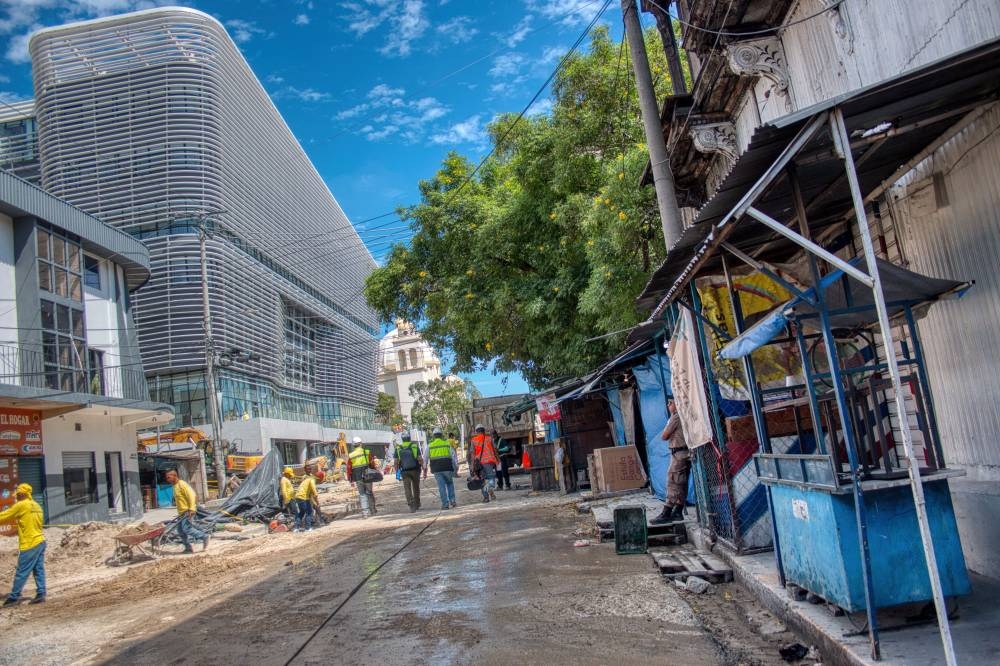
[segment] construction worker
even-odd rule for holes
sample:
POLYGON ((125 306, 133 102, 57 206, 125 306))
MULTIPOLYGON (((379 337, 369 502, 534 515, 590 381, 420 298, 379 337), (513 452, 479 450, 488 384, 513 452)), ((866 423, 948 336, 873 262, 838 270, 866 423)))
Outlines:
POLYGON ((475 427, 475 435, 471 438, 472 450, 472 459, 471 463, 473 471, 478 469, 478 477, 483 479, 484 483, 482 488, 483 502, 497 499, 495 493, 497 470, 499 463, 499 455, 495 447, 492 437, 486 434, 484 426, 478 423, 475 427))
POLYGON ((351 440, 355 447, 349 452, 349 468, 348 472, 350 480, 354 482, 358 491, 363 518, 368 517, 377 513, 373 488, 373 482, 365 479, 366 470, 374 467, 374 458, 368 450, 364 448, 360 437, 355 437, 351 440))
POLYGON ((192 539, 201 540, 203 547, 206 551, 210 536, 194 526, 193 521, 196 516, 197 508, 197 496, 192 487, 185 481, 180 479, 176 470, 171 469, 165 473, 165 479, 173 488, 175 505, 178 513, 177 530, 184 546, 183 553, 194 553, 191 543, 192 539))
POLYGON ((453 476, 456 470, 453 456, 454 450, 450 442, 444 438, 441 428, 434 428, 432 432, 432 438, 428 446, 429 467, 437 481, 442 510, 457 507, 453 476))
POLYGON ((406 498, 411 513, 420 509, 420 477, 424 464, 419 445, 412 441, 409 433, 405 433, 401 436, 402 441, 395 447, 394 458, 397 470, 400 472, 406 498))
POLYGON ((318 495, 314 470, 311 465, 306 465, 305 470, 305 475, 294 495, 295 507, 296 511, 293 532, 308 531, 313 530, 313 517, 314 503, 318 504, 318 495))
POLYGON ((498 454, 499 460, 497 479, 497 490, 503 490, 505 482, 507 491, 511 489, 510 474, 509 470, 510 460, 514 453, 510 444, 494 429, 492 432, 492 438, 498 454))
POLYGON ((43 509, 32 499, 32 487, 26 483, 20 483, 15 490, 16 503, 0 513, 0 522, 11 520, 16 521, 19 551, 12 588, 10 593, 2 605, 6 607, 19 603, 22 591, 29 575, 33 575, 36 588, 36 596, 28 603, 35 604, 45 602, 46 590, 44 563, 46 543, 42 529, 44 521, 43 509))
POLYGON ((660 437, 667 442, 671 453, 671 460, 668 472, 668 479, 666 500, 663 509, 659 515, 650 521, 651 524, 662 524, 684 520, 683 512, 688 491, 688 481, 691 465, 690 451, 687 446, 680 418, 676 411, 674 400, 668 399, 667 407, 670 417, 660 437))
POLYGON ((295 490, 292 480, 294 473, 292 469, 285 467, 280 482, 280 493, 282 509, 287 512, 293 510, 292 502, 294 498, 295 490))

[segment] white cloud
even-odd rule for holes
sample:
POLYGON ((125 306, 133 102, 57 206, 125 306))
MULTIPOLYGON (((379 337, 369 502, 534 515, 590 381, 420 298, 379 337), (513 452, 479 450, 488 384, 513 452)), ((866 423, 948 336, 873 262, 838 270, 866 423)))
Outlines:
POLYGON ((574 25, 592 20, 599 10, 601 3, 597 0, 525 0, 525 6, 529 11, 540 15, 549 20, 554 20, 565 25, 574 25))
POLYGON ((290 85, 282 88, 272 94, 273 99, 297 99, 303 102, 311 103, 328 101, 331 97, 330 93, 320 91, 310 88, 305 88, 301 89, 290 85))
POLYGON ((489 71, 490 76, 496 78, 511 79, 520 77, 522 68, 527 64, 527 59, 524 55, 517 53, 504 53, 494 59, 493 65, 489 71))
POLYGON ((385 28, 385 41, 379 52, 387 56, 407 57, 411 52, 413 42, 423 36, 431 24, 424 13, 425 5, 423 0, 359 0, 342 3, 342 7, 349 11, 347 29, 359 38, 379 28, 385 28))
POLYGON ((568 50, 566 47, 546 47, 543 52, 541 57, 539 60, 540 63, 546 65, 554 64, 562 59, 568 50))
POLYGON ((280 84, 284 82, 284 78, 280 75, 270 74, 265 79, 266 82, 276 84, 280 84))
POLYGON ((481 121, 481 116, 477 114, 463 121, 453 124, 444 131, 435 134, 430 137, 431 143, 439 145, 470 144, 479 147, 485 146, 488 138, 486 130, 481 121))
POLYGON ((263 35, 268 35, 267 31, 260 27, 254 22, 241 19, 232 19, 225 21, 225 25, 229 30, 234 40, 238 43, 244 43, 248 42, 256 36, 263 35))
POLYGON ((32 32, 41 28, 41 25, 36 24, 31 27, 28 32, 11 37, 8 46, 5 56, 8 61, 18 64, 30 62, 30 56, 28 50, 28 43, 32 32))
POLYGON ((408 143, 415 143, 422 140, 436 121, 450 113, 450 109, 434 97, 409 98, 404 88, 391 86, 383 83, 375 86, 367 94, 364 102, 339 112, 335 116, 336 120, 344 121, 363 118, 367 123, 357 131, 371 141, 378 141, 395 135, 408 143))
POLYGON ((437 26, 435 29, 437 33, 454 44, 466 43, 472 40, 475 35, 479 33, 478 29, 472 26, 472 18, 464 16, 457 16, 437 26))
POLYGON ((293 21, 294 25, 304 26, 310 24, 310 18, 306 13, 296 15, 293 21))
POLYGON ((520 20, 511 33, 502 39, 505 45, 509 48, 513 48, 525 40, 527 36, 531 33, 533 29, 531 25, 533 21, 533 15, 526 15, 520 20))
POLYGON ((526 114, 529 116, 549 115, 553 108, 553 101, 549 98, 543 98, 534 103, 526 114))

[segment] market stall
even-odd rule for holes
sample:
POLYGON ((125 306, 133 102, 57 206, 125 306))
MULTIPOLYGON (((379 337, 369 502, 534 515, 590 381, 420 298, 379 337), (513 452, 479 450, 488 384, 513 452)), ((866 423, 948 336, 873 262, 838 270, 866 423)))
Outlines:
MULTIPOLYGON (((960 296, 969 284, 918 275, 885 260, 883 231, 870 206, 888 186, 914 165, 965 112, 998 96, 1000 49, 995 43, 759 127, 748 147, 652 280, 643 297, 657 303, 650 321, 664 320, 695 333, 701 365, 697 374, 711 404, 702 417, 713 431, 712 456, 701 456, 703 474, 707 463, 732 474, 731 460, 741 457, 767 510, 780 580, 802 588, 848 611, 864 611, 873 658, 880 659, 878 609, 908 602, 932 602, 948 663, 954 663, 948 617, 951 599, 970 591, 947 480, 962 471, 947 467, 937 429, 932 392, 917 325, 922 312, 940 299, 960 296), (744 413, 727 413, 727 407, 739 407, 744 413)), ((741 510, 728 484, 728 510, 741 510)))

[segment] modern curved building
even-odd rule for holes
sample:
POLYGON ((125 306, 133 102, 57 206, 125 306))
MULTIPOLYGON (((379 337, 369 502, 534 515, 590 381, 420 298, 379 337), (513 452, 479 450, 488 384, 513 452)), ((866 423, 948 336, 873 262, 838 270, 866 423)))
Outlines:
POLYGON ((152 256, 152 279, 134 297, 143 360, 154 399, 174 405, 180 425, 206 423, 209 414, 206 402, 199 227, 206 226, 209 297, 216 348, 231 362, 219 369, 224 438, 245 452, 266 451, 270 443, 282 446, 288 457, 304 455, 306 443, 336 438, 339 430, 371 430, 375 394, 377 317, 362 297, 364 280, 376 263, 223 26, 208 14, 185 8, 160 8, 40 30, 31 38, 41 187, 146 242, 152 256))

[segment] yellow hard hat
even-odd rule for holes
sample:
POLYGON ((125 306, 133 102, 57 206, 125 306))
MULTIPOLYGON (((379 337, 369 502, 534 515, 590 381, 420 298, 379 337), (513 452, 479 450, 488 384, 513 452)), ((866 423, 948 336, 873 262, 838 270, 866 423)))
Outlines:
POLYGON ((33 489, 31 485, 27 483, 21 483, 16 487, 15 494, 25 494, 31 497, 33 489))
POLYGON ((284 468, 283 473, 284 476, 290 477, 294 476, 294 471, 290 468, 284 468))

